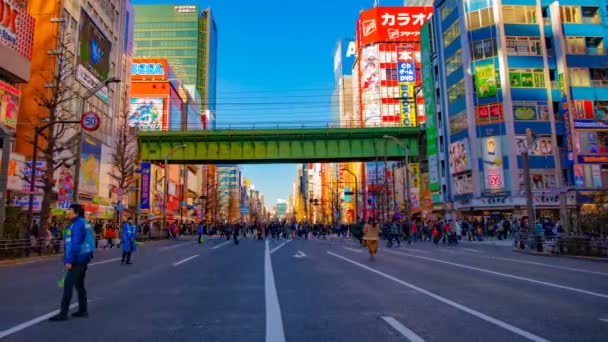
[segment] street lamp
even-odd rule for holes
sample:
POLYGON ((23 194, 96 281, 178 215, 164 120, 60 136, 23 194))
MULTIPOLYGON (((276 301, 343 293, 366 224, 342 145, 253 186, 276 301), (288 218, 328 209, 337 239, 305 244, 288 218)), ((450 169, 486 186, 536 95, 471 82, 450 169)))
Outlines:
POLYGON ((161 225, 161 230, 164 231, 166 227, 167 200, 168 190, 168 158, 174 154, 177 150, 182 149, 188 146, 184 144, 175 147, 170 150, 164 157, 164 175, 163 198, 163 205, 161 225))
MULTIPOLYGON (((76 151, 75 165, 74 176, 73 199, 73 203, 77 203, 79 199, 79 184, 81 160, 80 156, 82 152, 82 129, 78 129, 78 133, 76 151)), ((86 101, 93 96, 102 89, 112 83, 119 83, 122 81, 116 77, 112 77, 94 87, 90 89, 88 93, 81 97, 80 109, 79 110, 80 115, 84 115, 86 101)))
POLYGON ((406 179, 405 181, 406 185, 406 189, 407 199, 405 199, 406 213, 406 219, 409 224, 411 219, 410 215, 411 215, 410 207, 411 195, 410 182, 409 159, 409 151, 408 147, 403 144, 400 140, 393 136, 388 135, 384 135, 383 138, 392 140, 404 150, 405 164, 405 171, 406 179))
POLYGON ((350 170, 347 168, 342 168, 342 171, 346 172, 353 176, 355 181, 355 215, 354 220, 355 218, 355 223, 358 223, 358 211, 359 207, 358 202, 358 194, 359 196, 358 187, 358 180, 356 174, 355 174, 350 170))

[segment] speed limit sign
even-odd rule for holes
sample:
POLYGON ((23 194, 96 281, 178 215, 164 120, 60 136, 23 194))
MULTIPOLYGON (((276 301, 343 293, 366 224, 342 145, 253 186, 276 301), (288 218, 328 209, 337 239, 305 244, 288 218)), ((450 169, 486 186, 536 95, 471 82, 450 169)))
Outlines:
POLYGON ((87 131, 96 131, 100 126, 100 117, 97 113, 93 112, 87 112, 82 115, 81 120, 81 128, 87 131))

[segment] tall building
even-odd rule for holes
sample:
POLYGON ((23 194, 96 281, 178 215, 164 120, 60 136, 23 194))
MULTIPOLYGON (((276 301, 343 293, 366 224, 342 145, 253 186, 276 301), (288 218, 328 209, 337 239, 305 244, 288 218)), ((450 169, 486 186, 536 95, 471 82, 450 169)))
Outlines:
POLYGON ((524 167, 522 151, 528 151, 536 217, 568 220, 567 214, 579 203, 585 204, 593 201, 588 191, 608 188, 608 127, 605 122, 608 109, 608 68, 604 46, 608 33, 606 27, 608 21, 606 0, 529 0, 507 1, 440 0, 435 2, 434 26, 439 72, 439 91, 441 101, 437 119, 438 125, 447 127, 447 139, 441 144, 447 155, 450 178, 447 194, 455 210, 467 216, 489 216, 497 212, 518 217, 525 216, 524 167), (525 135, 528 128, 537 136, 529 146, 525 135))
POLYGON ((197 5, 135 5, 135 57, 166 58, 173 67, 176 77, 182 81, 185 86, 194 85, 202 101, 200 115, 204 116, 203 120, 208 123, 211 128, 215 127, 217 52, 217 28, 210 9, 202 9, 197 5))
MULTIPOLYGON (((37 102, 40 92, 54 88, 53 75, 60 73, 68 81, 60 86, 76 93, 77 97, 61 105, 65 111, 73 114, 72 120, 80 120, 82 110, 96 112, 100 117, 100 128, 93 132, 82 132, 80 144, 81 170, 79 180, 80 199, 91 218, 114 216, 112 204, 114 182, 109 175, 113 170, 112 153, 115 142, 114 133, 117 113, 125 110, 126 94, 130 82, 127 76, 129 68, 132 11, 129 0, 88 1, 84 0, 64 1, 29 0, 26 8, 37 22, 33 42, 32 66, 31 79, 22 89, 15 150, 30 159, 33 150, 30 142, 34 135, 34 127, 40 125, 49 113, 37 102), (65 56, 73 56, 74 64, 58 72, 55 60, 60 52, 60 40, 67 42, 65 56), (85 100, 82 108, 82 97, 112 77, 120 78, 122 83, 109 85, 85 100)), ((74 186, 73 178, 74 168, 63 166, 57 173, 56 191, 59 199, 53 206, 64 207, 70 203, 74 186)), ((64 135, 65 139, 76 136, 76 131, 71 129, 64 135)))
POLYGON ((230 222, 234 222, 240 218, 241 173, 241 171, 238 166, 232 165, 217 165, 217 210, 215 218, 217 223, 225 221, 230 222))

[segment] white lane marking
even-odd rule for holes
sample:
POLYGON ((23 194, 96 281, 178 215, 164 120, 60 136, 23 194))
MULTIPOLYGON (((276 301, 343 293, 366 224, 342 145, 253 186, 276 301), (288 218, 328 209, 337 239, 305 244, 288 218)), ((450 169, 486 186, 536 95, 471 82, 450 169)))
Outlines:
POLYGON ((606 276, 608 276, 608 273, 593 271, 588 270, 569 267, 548 264, 537 262, 528 261, 515 259, 511 258, 491 257, 492 259, 512 262, 519 263, 535 265, 551 268, 564 270, 576 272, 592 274, 606 276))
POLYGON ((492 317, 468 307, 460 304, 409 283, 387 274, 340 255, 328 251, 327 253, 361 268, 362 268, 398 283, 437 300, 445 304, 449 305, 495 325, 535 342, 549 342, 549 341, 539 336, 533 334, 510 324, 492 317))
POLYGON ((266 342, 285 342, 285 337, 282 319, 281 311, 276 288, 274 279, 268 239, 266 240, 265 247, 265 298, 266 320, 266 342))
POLYGON ((271 254, 275 252, 282 247, 293 240, 289 239, 291 240, 288 240, 282 243, 271 250, 270 251, 271 254))
POLYGON ((227 245, 232 242, 231 239, 230 241, 226 241, 219 244, 211 248, 213 250, 218 249, 226 245, 227 245))
POLYGON ((576 292, 601 298, 608 299, 608 295, 606 294, 591 291, 567 286, 557 284, 529 278, 489 270, 442 260, 427 257, 400 252, 390 251, 386 251, 390 253, 404 255, 416 258, 445 264, 453 266, 477 271, 495 275, 500 276, 507 278, 515 279, 561 289, 576 292))
POLYGON ((122 259, 120 258, 112 258, 114 259, 110 259, 102 261, 90 263, 89 266, 93 266, 103 264, 112 262, 117 261, 122 259))
MULTIPOLYGON (((42 322, 58 314, 61 311, 58 309, 33 319, 29 321, 25 322, 13 327, 0 332, 0 339, 1 339, 25 329, 42 322)), ((78 306, 78 303, 74 303, 69 306, 69 309, 72 309, 78 306)), ((89 303, 94 300, 88 300, 89 303)))
POLYGON ((363 253, 363 251, 358 249, 347 247, 345 247, 343 248, 353 252, 359 253, 363 253))
POLYGON ((482 253, 484 252, 474 249, 466 248, 462 248, 462 250, 463 250, 476 253, 482 253))
POLYGON ((185 247, 183 246, 187 244, 188 243, 177 243, 177 244, 160 248, 158 249, 161 251, 165 251, 181 247, 185 247))
POLYGON ((301 258, 306 257, 306 254, 305 253, 301 251, 297 251, 297 253, 293 256, 296 258, 301 258))
POLYGON ((409 341, 414 342, 425 342, 425 340, 409 329, 392 317, 387 316, 385 317, 381 317, 384 321, 396 330, 402 335, 409 341))
POLYGON ((198 257, 200 256, 197 254, 195 255, 194 255, 185 259, 179 261, 173 264, 174 267, 178 266, 182 264, 198 257))

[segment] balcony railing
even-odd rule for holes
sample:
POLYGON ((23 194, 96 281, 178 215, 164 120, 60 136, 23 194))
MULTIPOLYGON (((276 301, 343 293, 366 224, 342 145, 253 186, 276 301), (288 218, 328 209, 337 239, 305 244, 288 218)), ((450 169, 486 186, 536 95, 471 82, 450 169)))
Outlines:
POLYGON ((601 20, 599 16, 595 17, 582 17, 581 23, 586 24, 601 24, 601 20))
POLYGON ((579 55, 604 55, 607 53, 606 52, 605 48, 601 47, 591 47, 575 46, 571 46, 567 48, 567 52, 568 54, 579 55))

